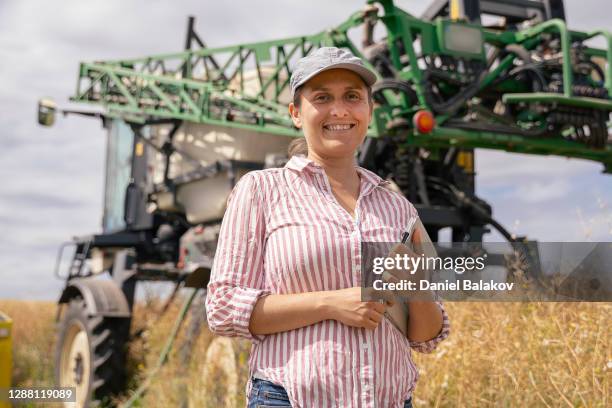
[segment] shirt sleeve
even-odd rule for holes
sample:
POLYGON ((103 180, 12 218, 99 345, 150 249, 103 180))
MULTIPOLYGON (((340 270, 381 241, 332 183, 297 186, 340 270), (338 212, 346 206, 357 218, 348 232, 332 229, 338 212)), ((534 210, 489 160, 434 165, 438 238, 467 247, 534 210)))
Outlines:
POLYGON ((442 303, 438 301, 436 301, 441 310, 443 317, 442 327, 440 332, 433 338, 429 340, 425 341, 415 341, 409 340, 410 347, 421 353, 430 353, 434 351, 437 347, 440 342, 447 338, 450 332, 450 324, 448 315, 442 303))
POLYGON ((270 293, 264 289, 264 252, 265 226, 263 208, 257 181, 253 174, 248 173, 239 180, 229 196, 227 208, 222 221, 210 278, 207 288, 206 311, 209 328, 215 334, 231 337, 241 337, 260 342, 264 337, 251 334, 249 324, 253 309, 259 298, 270 293))

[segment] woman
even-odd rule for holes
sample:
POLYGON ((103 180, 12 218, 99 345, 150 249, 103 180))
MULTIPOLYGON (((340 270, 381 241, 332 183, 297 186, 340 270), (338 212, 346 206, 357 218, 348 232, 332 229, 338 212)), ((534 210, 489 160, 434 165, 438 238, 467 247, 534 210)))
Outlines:
POLYGON ((218 335, 243 337, 253 341, 249 365, 251 376, 247 384, 248 406, 339 407, 411 407, 410 400, 418 375, 409 350, 431 352, 449 333, 448 317, 441 304, 433 301, 409 302, 410 317, 406 337, 384 315, 388 304, 361 301, 361 241, 396 242, 406 227, 418 214, 405 197, 384 187, 387 183, 375 174, 356 165, 355 154, 363 140, 372 117, 371 87, 377 76, 349 52, 333 47, 323 47, 298 62, 290 81, 293 102, 288 107, 295 126, 303 130, 307 147, 307 155, 293 155, 285 167, 251 172, 241 178, 231 194, 221 228, 206 304, 210 329, 218 335))

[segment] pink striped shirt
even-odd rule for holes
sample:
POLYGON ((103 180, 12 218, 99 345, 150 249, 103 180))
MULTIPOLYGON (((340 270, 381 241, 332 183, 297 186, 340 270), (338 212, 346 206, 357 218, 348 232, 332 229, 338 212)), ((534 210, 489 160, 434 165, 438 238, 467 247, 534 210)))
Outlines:
MULTIPOLYGON (((251 172, 241 178, 231 193, 221 229, 206 301, 207 315, 210 329, 217 335, 244 337, 253 341, 249 363, 250 374, 258 372, 267 379, 286 388, 292 407, 403 407, 403 402, 411 396, 419 374, 411 356, 411 348, 429 354, 449 333, 449 320, 442 303, 438 303, 443 313, 443 328, 437 336, 426 342, 411 342, 385 317, 375 330, 351 327, 334 320, 326 320, 306 327, 268 335, 252 335, 248 329, 251 313, 258 299, 269 294, 281 294, 340 289, 361 285, 361 242, 397 242, 412 217, 418 217, 417 211, 405 197, 384 187, 387 182, 369 170, 357 167, 361 185, 354 219, 335 199, 323 167, 303 156, 294 156, 285 167, 251 172)), ((246 389, 248 396, 252 386, 250 377, 246 389)))

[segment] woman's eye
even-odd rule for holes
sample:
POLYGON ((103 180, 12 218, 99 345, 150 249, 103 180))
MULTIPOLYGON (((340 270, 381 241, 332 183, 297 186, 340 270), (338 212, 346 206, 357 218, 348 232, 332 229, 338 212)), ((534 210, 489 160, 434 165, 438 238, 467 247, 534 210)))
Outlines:
POLYGON ((329 98, 328 97, 327 95, 319 95, 315 97, 315 101, 319 101, 320 102, 325 101, 329 98))
POLYGON ((354 100, 352 101, 358 100, 360 99, 360 95, 355 93, 350 93, 352 94, 348 94, 347 97, 350 100, 354 100))

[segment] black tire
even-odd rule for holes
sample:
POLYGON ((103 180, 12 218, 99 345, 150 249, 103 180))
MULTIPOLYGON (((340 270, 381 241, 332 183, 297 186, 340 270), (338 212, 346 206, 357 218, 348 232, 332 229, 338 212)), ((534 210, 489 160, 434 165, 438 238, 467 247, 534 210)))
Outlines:
POLYGON ((82 408, 105 406, 112 406, 109 397, 123 390, 125 383, 125 372, 126 346, 129 333, 129 319, 106 318, 101 316, 88 317, 85 300, 78 298, 70 300, 60 321, 55 351, 55 378, 58 386, 71 387, 77 387, 77 407, 82 408))

